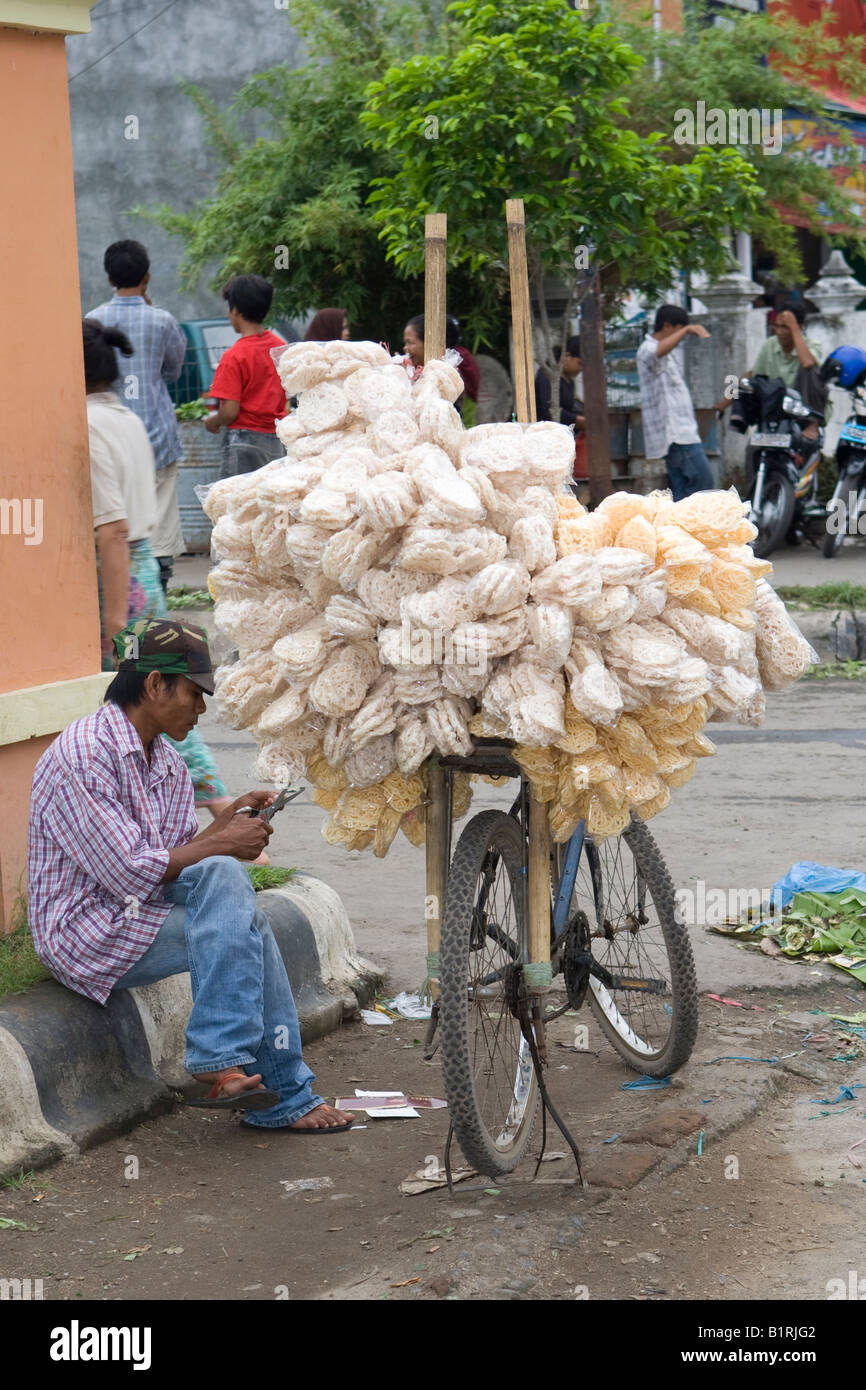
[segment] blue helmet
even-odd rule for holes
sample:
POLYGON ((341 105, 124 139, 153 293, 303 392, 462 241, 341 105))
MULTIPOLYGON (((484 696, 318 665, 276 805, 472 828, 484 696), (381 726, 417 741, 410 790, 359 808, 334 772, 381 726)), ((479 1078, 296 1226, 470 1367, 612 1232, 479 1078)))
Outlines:
POLYGON ((830 354, 822 365, 820 374, 825 381, 834 381, 844 389, 851 389, 859 385, 866 384, 866 349, 851 345, 843 345, 830 354))

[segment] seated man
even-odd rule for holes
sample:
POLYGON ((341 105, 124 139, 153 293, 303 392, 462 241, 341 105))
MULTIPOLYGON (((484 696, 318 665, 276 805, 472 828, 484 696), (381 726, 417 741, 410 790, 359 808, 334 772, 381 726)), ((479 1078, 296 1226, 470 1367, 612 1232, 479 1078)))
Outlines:
POLYGON ((251 881, 238 859, 254 860, 266 846, 272 827, 249 811, 270 805, 274 794, 258 790, 238 798, 199 834, 191 778, 181 758, 161 734, 182 741, 206 709, 202 691, 213 694, 213 674, 204 630, 181 622, 140 620, 114 636, 120 666, 97 713, 71 723, 40 758, 34 774, 29 827, 29 917, 37 954, 59 982, 103 1005, 113 989, 141 985, 190 970, 193 1004, 186 1030, 186 1068, 213 1089, 197 1105, 258 1112, 242 1125, 298 1133, 332 1133, 348 1128, 353 1118, 328 1106, 312 1090, 313 1074, 303 1061, 297 1015, 284 964, 264 913, 257 910, 251 881))

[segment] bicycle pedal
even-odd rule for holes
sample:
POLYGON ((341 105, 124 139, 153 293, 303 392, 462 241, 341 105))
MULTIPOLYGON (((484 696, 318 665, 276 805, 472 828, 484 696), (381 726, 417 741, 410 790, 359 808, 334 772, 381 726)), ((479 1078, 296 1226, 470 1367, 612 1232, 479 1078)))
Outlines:
POLYGON ((670 992, 666 981, 658 979, 649 979, 637 977, 628 977, 616 975, 611 975, 608 988, 634 992, 643 992, 653 994, 662 994, 670 992))

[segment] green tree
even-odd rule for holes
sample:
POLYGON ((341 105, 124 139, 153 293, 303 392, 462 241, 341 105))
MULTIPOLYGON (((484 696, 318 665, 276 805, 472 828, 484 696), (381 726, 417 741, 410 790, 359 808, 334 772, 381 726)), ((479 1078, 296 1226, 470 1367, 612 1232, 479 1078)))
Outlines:
POLYGON ((672 162, 661 134, 631 130, 625 96, 644 62, 621 37, 570 8, 565 0, 459 0, 447 10, 455 26, 449 53, 414 57, 370 84, 362 120, 376 149, 392 161, 393 171, 375 179, 372 200, 390 258, 402 274, 419 275, 423 257, 423 214, 446 210, 449 217, 449 264, 468 268, 475 279, 503 282, 506 257, 505 199, 519 195, 525 201, 529 263, 538 333, 552 382, 557 376, 553 333, 545 308, 544 280, 552 276, 566 283, 567 299, 559 341, 563 348, 587 263, 598 270, 610 304, 631 287, 653 294, 666 290, 679 266, 687 264, 715 276, 728 267, 728 227, 749 225, 764 201, 752 165, 731 148, 693 151, 688 161, 672 162))
MULTIPOLYGON (((804 27, 775 8, 772 13, 742 13, 720 25, 714 24, 706 0, 690 0, 682 30, 655 33, 646 16, 636 18, 633 10, 613 9, 615 31, 647 60, 627 84, 628 114, 619 119, 644 138, 661 130, 670 142, 666 157, 674 163, 692 159, 693 148, 672 139, 680 112, 694 112, 701 100, 707 109, 785 111, 782 133, 792 110, 816 121, 836 145, 837 162, 857 162, 858 153, 844 126, 826 107, 826 86, 821 74, 832 74, 835 85, 857 92, 862 89, 866 45, 830 33, 830 17, 804 27)), ((802 280, 803 270, 793 227, 778 214, 781 207, 796 212, 816 234, 826 236, 827 223, 850 229, 829 239, 857 254, 866 252, 866 239, 857 228, 850 201, 834 179, 832 171, 803 156, 792 139, 783 139, 781 151, 766 156, 759 146, 744 143, 739 149, 766 196, 750 216, 749 229, 775 257, 777 277, 791 284, 802 280)))

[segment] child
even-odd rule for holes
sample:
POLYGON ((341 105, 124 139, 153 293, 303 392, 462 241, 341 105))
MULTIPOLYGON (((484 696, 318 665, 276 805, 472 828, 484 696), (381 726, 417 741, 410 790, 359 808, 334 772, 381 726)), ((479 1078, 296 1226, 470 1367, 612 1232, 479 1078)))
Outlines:
POLYGON ((219 401, 219 408, 205 420, 205 428, 214 435, 227 426, 220 476, 227 477, 252 471, 283 455, 284 451, 275 433, 275 422, 286 414, 285 395, 270 353, 272 348, 285 344, 283 339, 262 325, 272 302, 273 288, 270 282, 258 274, 233 276, 223 288, 223 298, 227 301, 229 322, 240 336, 238 341, 224 353, 217 367, 209 394, 219 401))

